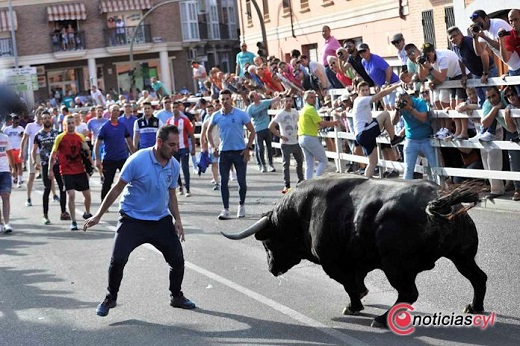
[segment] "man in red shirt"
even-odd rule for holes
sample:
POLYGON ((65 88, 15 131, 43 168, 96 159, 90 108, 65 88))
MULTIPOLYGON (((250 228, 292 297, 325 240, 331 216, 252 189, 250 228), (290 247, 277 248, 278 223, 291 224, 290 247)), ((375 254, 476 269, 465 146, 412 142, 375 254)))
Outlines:
MULTIPOLYGON (((498 31, 498 38, 500 49, 500 53, 501 57, 504 62, 508 63, 512 56, 516 54, 516 55, 520 56, 520 10, 516 9, 511 9, 508 14, 508 19, 509 23, 512 27, 512 30, 509 31, 502 29, 498 31)), ((510 67, 508 73, 511 76, 520 76, 520 69, 512 70, 510 67)), ((520 85, 515 86, 517 93, 520 93, 520 85)))
MULTIPOLYGON (((186 197, 191 197, 190 188, 190 172, 189 161, 190 155, 195 155, 195 145, 196 141, 194 135, 194 127, 188 117, 181 113, 179 109, 181 102, 175 101, 172 106, 173 116, 167 120, 166 124, 175 125, 179 131, 179 150, 173 155, 181 164, 185 182, 186 192, 186 197), (190 137, 193 144, 191 151, 190 152, 188 137, 190 137)), ((180 174, 179 176, 179 186, 180 194, 183 195, 183 189, 180 174)))
POLYGON ((70 228, 72 232, 78 230, 75 211, 75 191, 80 191, 83 193, 85 210, 83 217, 85 220, 93 216, 90 212, 91 197, 88 177, 83 164, 81 151, 85 150, 88 154, 90 160, 90 150, 83 135, 75 132, 75 121, 74 116, 69 115, 65 118, 66 126, 66 131, 56 137, 52 150, 50 163, 48 169, 48 176, 51 181, 55 178, 53 168, 58 158, 60 165, 60 170, 68 197, 68 204, 72 222, 70 228))

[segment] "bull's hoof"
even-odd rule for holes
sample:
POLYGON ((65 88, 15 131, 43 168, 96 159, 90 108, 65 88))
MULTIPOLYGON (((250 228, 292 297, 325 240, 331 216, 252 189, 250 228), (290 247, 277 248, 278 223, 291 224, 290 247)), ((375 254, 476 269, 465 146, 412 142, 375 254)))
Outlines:
POLYGON ((355 316, 359 315, 361 310, 363 310, 363 308, 359 310, 356 310, 352 309, 351 305, 348 306, 343 309, 342 315, 351 315, 355 316))
POLYGON ((368 296, 369 290, 367 289, 363 292, 361 292, 359 298, 361 299, 365 297, 367 294, 368 296))
POLYGON ((377 317, 372 321, 371 326, 371 327, 380 328, 387 328, 386 320, 385 322, 381 322, 377 317))
POLYGON ((483 310, 485 309, 478 309, 474 308, 472 304, 468 304, 465 308, 463 312, 469 314, 479 314, 485 311, 483 310))

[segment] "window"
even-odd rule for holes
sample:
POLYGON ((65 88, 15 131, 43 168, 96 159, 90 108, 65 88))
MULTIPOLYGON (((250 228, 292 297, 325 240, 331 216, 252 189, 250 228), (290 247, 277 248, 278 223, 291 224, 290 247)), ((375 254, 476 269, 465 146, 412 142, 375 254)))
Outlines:
POLYGON ((264 21, 268 21, 270 20, 269 13, 268 0, 263 0, 263 11, 264 21))
POLYGON ((309 4, 309 0, 300 0, 300 12, 305 12, 310 11, 309 4))
POLYGON ((283 11, 283 15, 285 16, 290 15, 291 9, 291 0, 283 0, 282 3, 283 11))
POLYGON ((252 17, 252 13, 251 2, 250 0, 246 0, 246 11, 247 21, 248 27, 249 27, 253 26, 252 17))
POLYGON ((222 0, 222 5, 223 23, 227 23, 228 24, 223 24, 228 26, 229 35, 228 39, 238 39, 237 31, 236 18, 235 8, 233 2, 230 0, 222 0))
POLYGON ((433 16, 433 10, 429 10, 427 11, 423 11, 422 14, 422 19, 423 31, 424 41, 427 42, 431 43, 435 45, 435 32, 433 16))
POLYGON ((198 1, 186 1, 180 3, 181 12, 182 28, 183 40, 188 41, 195 41, 200 40, 199 30, 198 23, 198 1))
MULTIPOLYGON (((453 7, 446 7, 445 10, 445 17, 446 29, 456 25, 455 22, 454 11, 453 7)), ((452 47, 451 43, 448 38, 447 43, 448 41, 448 46, 451 50, 452 48, 452 47)))
POLYGON ((10 57, 14 56, 12 43, 11 36, 10 32, 0 32, 0 58, 3 57, 10 57))
POLYGON ((210 39, 220 39, 220 33, 218 12, 216 0, 209 0, 209 24, 208 22, 209 27, 210 39))

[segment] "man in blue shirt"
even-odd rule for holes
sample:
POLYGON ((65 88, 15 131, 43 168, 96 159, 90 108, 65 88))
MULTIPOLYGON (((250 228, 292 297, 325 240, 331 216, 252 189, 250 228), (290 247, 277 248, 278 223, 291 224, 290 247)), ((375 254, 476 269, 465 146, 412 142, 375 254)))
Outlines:
POLYGON ((215 146, 212 136, 208 135, 207 137, 209 145, 213 148, 213 154, 219 158, 219 169, 221 177, 221 194, 224 208, 217 218, 224 220, 229 218, 229 190, 228 185, 230 168, 234 166, 236 173, 239 186, 239 194, 240 200, 237 215, 238 218, 245 217, 245 209, 244 205, 247 190, 246 177, 247 162, 250 157, 250 152, 255 135, 255 131, 249 116, 243 111, 232 106, 231 92, 228 90, 223 90, 220 94, 221 109, 213 114, 211 118, 207 133, 211 134, 214 127, 218 125, 219 135, 221 141, 219 147, 215 146), (244 141, 244 126, 248 129, 249 135, 247 145, 244 141))
POLYGON ((111 117, 101 128, 95 144, 95 163, 98 170, 102 172, 104 178, 101 193, 102 201, 111 188, 117 169, 121 170, 128 156, 128 152, 132 153, 135 151, 132 142, 130 134, 124 124, 118 121, 120 111, 118 105, 115 104, 110 107, 111 117), (100 149, 103 142, 105 148, 101 157, 100 149))
POLYGON ((173 116, 172 107, 172 100, 169 96, 165 96, 162 100, 163 105, 163 109, 156 113, 155 117, 159 119, 163 124, 166 124, 167 120, 171 118, 173 116))
POLYGON ((397 110, 393 119, 393 123, 396 124, 400 116, 403 118, 405 127, 405 140, 403 149, 405 166, 404 179, 412 180, 416 161, 419 154, 424 155, 428 161, 429 167, 437 167, 435 152, 430 142, 430 138, 433 132, 428 114, 428 106, 425 100, 414 97, 405 92, 399 95, 396 101, 396 106, 397 110))
POLYGON ((123 168, 118 182, 110 191, 104 199, 95 215, 84 222, 84 230, 97 224, 102 216, 115 201, 122 192, 120 203, 120 217, 117 230, 115 234, 113 250, 109 268, 108 293, 105 298, 98 306, 96 312, 98 316, 107 316, 110 309, 115 307, 125 265, 131 252, 139 246, 145 243, 149 243, 158 249, 163 255, 170 267, 169 276, 169 289, 171 294, 170 305, 177 308, 190 309, 196 308, 195 304, 185 297, 181 290, 184 273, 184 259, 181 243, 184 239, 184 232, 179 211, 176 195, 177 182, 180 170, 179 163, 172 157, 179 145, 179 136, 178 129, 172 125, 166 125, 158 131, 155 145, 150 148, 142 149, 128 159, 123 168))
POLYGON ((258 167, 259 170, 263 173, 267 171, 267 169, 264 154, 264 141, 267 152, 269 167, 269 172, 275 172, 276 170, 273 165, 272 135, 269 129, 270 117, 268 113, 268 110, 273 103, 277 103, 280 99, 280 97, 276 97, 272 99, 261 100, 261 96, 258 92, 252 91, 249 96, 251 103, 246 109, 246 112, 250 117, 255 130, 255 155, 258 167))
POLYGON ((245 42, 241 44, 241 52, 239 52, 236 56, 236 72, 235 70, 236 75, 241 76, 243 77, 245 72, 247 72, 244 67, 247 65, 253 65, 254 63, 255 54, 251 52, 247 51, 247 45, 245 42))
MULTIPOLYGON (((368 45, 362 42, 357 48, 358 53, 362 58, 362 64, 368 74, 377 86, 383 89, 399 81, 399 77, 394 73, 391 66, 382 58, 378 55, 372 54, 368 45)), ((386 96, 385 96, 383 100, 388 111, 394 108, 396 93, 394 92, 386 96)))
POLYGON ((123 113, 119 118, 119 122, 123 123, 127 129, 130 134, 130 137, 133 138, 133 134, 134 124, 137 119, 137 117, 133 114, 132 109, 131 103, 127 101, 125 101, 123 106, 124 108, 123 113))

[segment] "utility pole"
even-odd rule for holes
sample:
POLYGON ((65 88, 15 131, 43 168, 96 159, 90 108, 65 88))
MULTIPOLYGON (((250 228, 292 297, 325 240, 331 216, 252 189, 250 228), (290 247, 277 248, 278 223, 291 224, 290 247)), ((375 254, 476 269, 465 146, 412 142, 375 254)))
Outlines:
POLYGON ((259 19, 261 32, 262 36, 262 39, 265 49, 266 56, 269 56, 267 41, 267 39, 265 25, 260 9, 256 0, 251 0, 256 11, 259 19))

